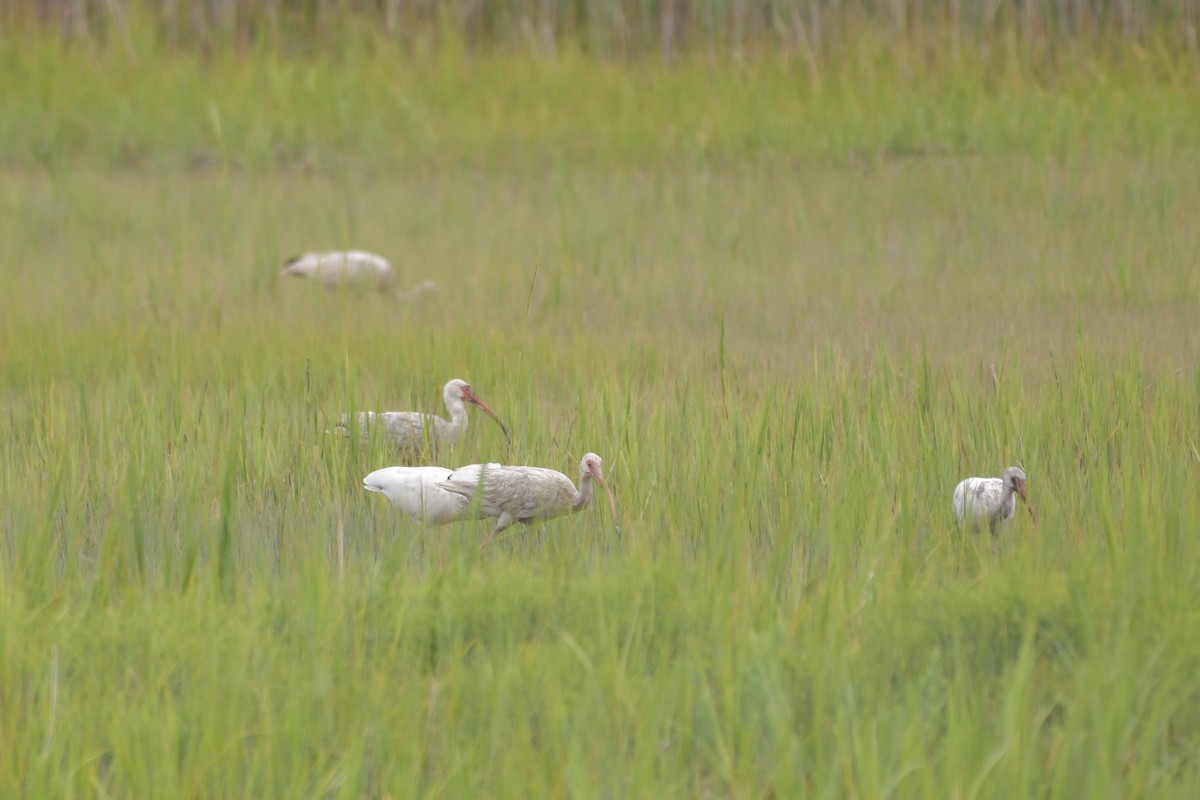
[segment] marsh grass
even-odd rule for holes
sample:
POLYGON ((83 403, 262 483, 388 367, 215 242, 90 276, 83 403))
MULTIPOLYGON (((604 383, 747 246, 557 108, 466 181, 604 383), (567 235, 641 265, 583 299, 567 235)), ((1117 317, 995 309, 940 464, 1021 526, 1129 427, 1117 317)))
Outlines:
POLYGON ((417 79, 415 94, 457 88, 394 146, 388 114, 359 128, 346 122, 380 86, 368 57, 318 69, 269 59, 217 64, 210 79, 186 59, 140 75, 117 122, 116 78, 69 55, 29 63, 42 88, 6 97, 6 166, 0 186, 0 509, 0 794, 7 796, 883 796, 964 797, 1195 796, 1200 738, 1197 471, 1200 169, 1189 145, 1192 85, 1114 69, 1094 90, 977 91, 939 119, 938 92, 850 78, 836 99, 810 93, 794 108, 766 70, 727 96, 708 67, 638 77, 612 66, 526 64, 515 75, 417 79), (420 531, 360 486, 364 473, 395 461, 382 443, 327 436, 337 413, 354 408, 440 409, 440 386, 466 377, 513 428, 513 446, 482 416, 443 463, 536 463, 574 474, 580 453, 596 450, 616 491, 623 535, 615 537, 604 503, 478 554, 486 522, 420 531), (431 276, 442 289, 414 306, 280 278, 278 264, 297 250, 354 246, 386 253, 409 284, 431 276), (958 478, 998 473, 1011 462, 1025 466, 1038 518, 1021 512, 998 544, 954 530, 948 498, 958 478), (289 126, 313 163, 271 168, 280 130, 289 126), (221 141, 194 113, 220 80, 221 141), (576 81, 614 93, 563 107, 556 99, 576 81), (887 148, 905 141, 956 143, 942 156, 887 148), (1030 98, 1053 112, 1037 119, 1002 108, 1030 98), (220 157, 191 166, 173 157, 210 148, 220 157), (517 101, 489 107, 480 98, 505 86, 517 101), (285 91, 240 92, 276 73, 285 91), (711 112, 711 144, 686 145, 711 112), (779 112, 742 119, 742 102, 779 112), (295 114, 310 98, 328 113, 295 114))
POLYGON ((471 165, 487 170, 556 165, 654 165, 671 162, 729 165, 755 161, 858 164, 959 156, 1088 159, 1115 153, 1143 159, 1192 149, 1199 124, 1196 53, 1153 44, 1052 49, 1043 59, 1004 44, 1004 38, 973 47, 914 47, 866 28, 843 49, 816 64, 772 49, 752 50, 737 60, 718 51, 693 54, 667 64, 648 56, 625 63, 601 60, 569 47, 546 57, 488 51, 474 55, 452 47, 414 54, 376 37, 338 37, 302 51, 240 53, 227 47, 208 55, 166 52, 149 40, 135 58, 116 48, 64 42, 42 35, 0 37, 0 90, 5 100, 0 122, 0 164, 65 168, 82 164, 161 170, 280 166, 338 173, 471 165))
POLYGON ((321 48, 332 40, 353 38, 359 46, 378 44, 418 51, 452 48, 471 53, 501 51, 550 56, 569 48, 581 48, 594 57, 618 59, 651 53, 667 61, 683 53, 714 52, 737 56, 756 49, 777 49, 817 64, 868 33, 917 50, 987 46, 998 43, 1037 55, 1106 45, 1168 46, 1179 51, 1196 51, 1196 0, 1146 0, 1136 3, 1107 0, 1080 0, 1067 4, 1053 0, 899 3, 888 0, 709 0, 703 4, 646 0, 547 0, 482 4, 459 0, 431 3, 367 0, 257 0, 251 3, 217 0, 185 11, 169 0, 13 0, 0 9, 0 27, 24 35, 52 36, 73 44, 110 46, 134 57, 148 46, 208 54, 225 50, 255 52, 321 48))

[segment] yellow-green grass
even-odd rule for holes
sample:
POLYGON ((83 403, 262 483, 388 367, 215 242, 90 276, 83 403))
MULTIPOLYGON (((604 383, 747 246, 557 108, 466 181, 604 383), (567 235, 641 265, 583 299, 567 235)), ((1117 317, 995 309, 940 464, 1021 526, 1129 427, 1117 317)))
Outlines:
MULTIPOLYGON (((55 143, 47 155, 17 142, 0 191, 0 794, 5 796, 516 797, 1194 797, 1200 782, 1200 617, 1194 599, 1200 565, 1200 271, 1200 162, 1184 142, 1187 111, 1161 112, 1141 135, 1121 128, 1125 104, 1156 96, 1158 84, 1112 78, 1110 99, 1078 119, 1079 131, 1112 131, 1078 154, 1015 132, 1006 148, 975 147, 986 131, 934 158, 945 138, 933 124, 912 129, 927 149, 799 149, 755 148, 756 125, 719 117, 738 137, 722 153, 649 145, 634 113, 610 120, 586 103, 563 111, 543 84, 548 120, 563 119, 580 149, 557 151, 554 124, 477 160, 469 136, 441 123, 404 159, 304 127, 297 149, 319 153, 313 164, 275 168, 244 138, 205 166, 168 167, 175 139, 134 138, 140 157, 121 169, 106 145, 55 143), (349 443, 325 434, 336 413, 361 407, 439 411, 442 383, 463 376, 513 427, 513 446, 481 415, 444 463, 534 463, 574 474, 583 451, 602 455, 623 525, 618 539, 603 504, 478 553, 484 521, 421 531, 360 485, 366 471, 397 462, 381 442, 349 443), (294 251, 354 246, 390 256, 405 283, 434 278, 441 292, 410 307, 371 293, 330 292, 276 273, 294 251), (956 531, 948 500, 960 477, 997 474, 1012 462, 1025 466, 1038 518, 1021 511, 999 541, 956 531)), ((195 95, 162 93, 130 106, 127 130, 158 131, 149 117, 184 119, 195 95)), ((682 109, 705 106, 703 69, 647 77, 606 67, 600 73, 640 91, 660 79, 687 83, 682 109)), ((71 115, 62 78, 49 93, 60 105, 29 117, 49 129, 71 115)), ((937 94, 920 94, 891 112, 937 120, 937 94)), ((373 75, 331 62, 319 73, 348 86, 371 85, 373 75)), ((849 117, 818 135, 847 143, 864 133, 849 117)), ((267 60, 235 64, 225 77, 293 67, 267 60)), ((75 72, 81 97, 102 97, 106 79, 75 72)), ((248 103, 222 130, 253 128, 248 103)), ((1000 108, 979 82, 972 108, 1000 108)), ((442 120, 471 117, 452 95, 442 120)), ((262 117, 281 126, 288 114, 265 105, 262 117)))
POLYGON ((220 165, 338 170, 468 165, 483 169, 591 164, 652 166, 666 161, 725 165, 750 161, 857 164, 885 159, 961 155, 1079 160, 1119 153, 1139 159, 1193 151, 1200 122, 1200 57, 1163 46, 1063 47, 1035 57, 1002 37, 983 46, 958 47, 939 39, 920 46, 881 38, 867 28, 844 49, 819 61, 769 50, 751 51, 740 58, 702 52, 666 64, 650 56, 624 64, 588 57, 571 48, 552 58, 497 52, 469 55, 451 48, 416 54, 377 37, 315 40, 281 52, 165 53, 150 41, 130 55, 117 45, 106 48, 40 36, 0 37, 0 164, 28 166, 106 165, 123 168, 176 169, 220 165))

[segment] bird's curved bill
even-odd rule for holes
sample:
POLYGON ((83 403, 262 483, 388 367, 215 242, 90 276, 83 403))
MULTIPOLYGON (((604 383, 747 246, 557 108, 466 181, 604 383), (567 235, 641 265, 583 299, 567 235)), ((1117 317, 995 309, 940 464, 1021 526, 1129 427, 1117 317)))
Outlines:
POLYGON ((602 475, 597 475, 597 479, 608 495, 614 526, 619 534, 620 528, 614 496, 602 475))
POLYGON ((1026 485, 1025 481, 1019 481, 1017 485, 1018 492, 1021 498, 1035 522, 1037 521, 1037 516, 1035 507, 1028 501, 1026 485))
POLYGON ((507 426, 481 398, 472 391, 463 398, 477 407, 483 412, 493 419, 501 428, 506 438, 511 442, 511 435, 507 426))

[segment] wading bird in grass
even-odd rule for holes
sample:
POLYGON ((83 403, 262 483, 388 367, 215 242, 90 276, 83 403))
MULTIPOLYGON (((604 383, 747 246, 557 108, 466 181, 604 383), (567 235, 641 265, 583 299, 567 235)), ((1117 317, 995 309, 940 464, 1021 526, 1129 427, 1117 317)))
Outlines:
MULTIPOLYGON (((435 454, 441 446, 453 446, 469 425, 465 403, 471 403, 498 423, 506 438, 510 438, 509 430, 503 422, 472 389, 466 381, 455 379, 445 385, 443 394, 446 407, 450 415, 450 420, 417 412, 359 412, 355 414, 362 437, 367 439, 373 426, 381 427, 383 436, 404 454, 417 454, 426 446, 435 454)), ((335 428, 348 435, 352 415, 342 414, 335 428)))
POLYGON ((351 250, 307 253, 288 259, 281 271, 283 274, 307 278, 318 281, 330 289, 351 285, 374 285, 380 290, 404 300, 411 299, 423 293, 436 290, 437 286, 433 281, 425 281, 405 292, 399 291, 395 274, 389 262, 381 256, 365 251, 351 250))
POLYGON ((483 516, 497 518, 497 524, 479 548, 483 551, 501 532, 516 522, 530 524, 577 512, 589 505, 593 498, 593 480, 600 483, 608 494, 615 527, 617 523, 615 500, 604 479, 601 457, 589 452, 581 460, 578 490, 567 476, 555 470, 528 466, 504 466, 481 471, 477 465, 454 471, 448 478, 437 483, 439 488, 464 496, 474 504, 478 493, 478 507, 483 516))
POLYGON ((953 509, 959 523, 978 528, 986 524, 994 537, 1005 523, 1013 516, 1017 493, 1033 515, 1033 507, 1028 502, 1026 488, 1026 475, 1022 469, 1016 466, 1005 469, 1002 478, 985 478, 973 477, 965 479, 956 486, 953 497, 953 509))
MULTIPOLYGON (((383 494, 393 506, 402 510, 412 522, 433 526, 442 525, 472 516, 476 517, 483 516, 477 507, 473 510, 471 498, 465 495, 445 490, 437 485, 439 481, 448 480, 454 471, 439 467, 409 467, 394 466, 373 471, 365 477, 363 483, 366 490, 383 494)), ((500 468, 500 464, 491 463, 484 465, 474 465, 460 469, 465 476, 469 471, 479 472, 500 468)))

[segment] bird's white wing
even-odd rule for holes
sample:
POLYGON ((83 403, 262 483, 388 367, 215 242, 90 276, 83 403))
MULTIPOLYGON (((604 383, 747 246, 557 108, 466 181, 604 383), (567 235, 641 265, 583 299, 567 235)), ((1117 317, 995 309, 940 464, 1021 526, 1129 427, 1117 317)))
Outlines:
POLYGON ((373 424, 382 424, 387 437, 391 440, 400 443, 420 440, 426 427, 426 416, 417 412, 377 412, 374 416, 373 424))
POLYGON ((485 464, 477 464, 469 465, 455 469, 444 479, 456 482, 458 484, 464 484, 469 482, 475 484, 479 482, 481 475, 488 471, 497 470, 501 469, 503 465, 493 462, 485 464))
POLYGON ((576 490, 570 479, 558 471, 536 467, 517 466, 504 468, 487 474, 484 479, 483 494, 485 505, 508 513, 514 518, 521 521, 552 517, 567 513, 571 510, 576 490))
POLYGON ((331 260, 335 266, 331 271, 339 274, 352 281, 368 279, 386 279, 392 275, 392 269, 390 263, 385 259, 375 254, 364 251, 349 251, 345 253, 330 253, 331 260))
POLYGON ((571 510, 576 491, 569 478, 557 471, 538 467, 489 465, 486 470, 479 469, 480 465, 455 471, 447 480, 438 482, 438 487, 472 498, 481 490, 480 508, 489 516, 499 516, 505 512, 520 521, 551 517, 566 513, 571 510))
POLYGON ((502 465, 495 463, 468 465, 455 469, 444 479, 436 483, 440 488, 470 498, 474 497, 485 475, 490 476, 494 471, 502 469, 502 465))
POLYGON ((289 259, 282 270, 286 273, 316 279, 328 285, 333 285, 343 281, 351 282, 363 279, 386 279, 392 276, 391 265, 387 260, 375 254, 364 251, 351 250, 308 253, 289 259))
POLYGON ((955 489, 953 504, 956 516, 960 522, 967 520, 978 522, 999 513, 1003 495, 1003 481, 996 478, 985 478, 973 477, 961 481, 955 489))
POLYGON ((381 430, 384 439, 402 449, 418 449, 423 442, 423 437, 427 427, 427 421, 431 420, 434 424, 429 430, 436 438, 438 418, 414 412, 367 412, 340 415, 335 427, 338 433, 348 436, 350 425, 357 421, 360 437, 365 440, 370 436, 372 429, 377 428, 381 430))
MULTIPOLYGON (((367 251, 355 250, 345 252, 344 256, 346 261, 362 268, 367 268, 382 272, 391 270, 391 266, 389 261, 381 256, 367 251)), ((335 253, 330 255, 339 255, 335 253)))
POLYGON ((1003 494, 1003 480, 992 478, 990 479, 981 479, 973 488, 973 502, 975 507, 986 510, 987 515, 995 514, 1000 508, 1003 494))

